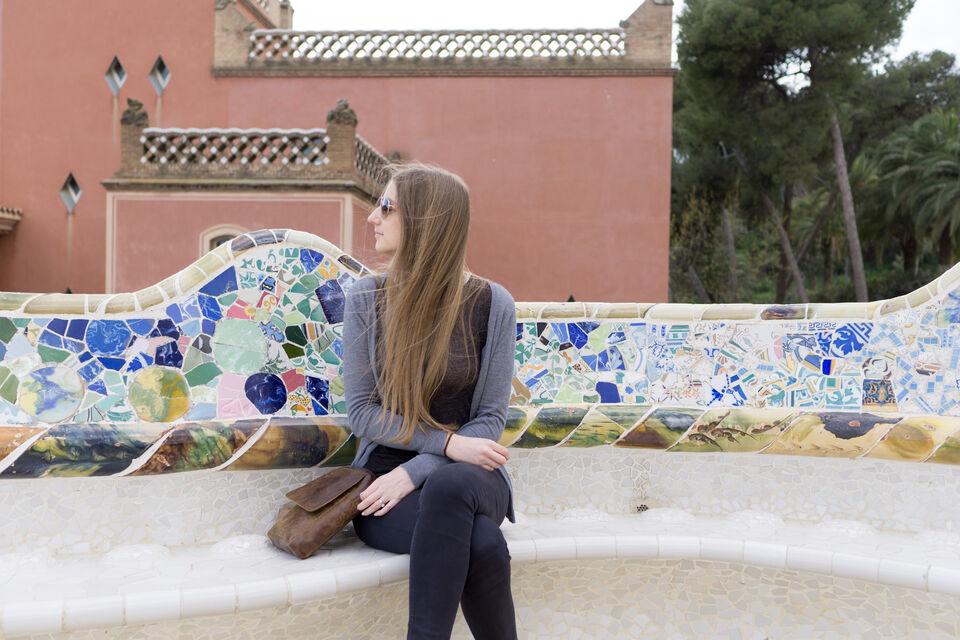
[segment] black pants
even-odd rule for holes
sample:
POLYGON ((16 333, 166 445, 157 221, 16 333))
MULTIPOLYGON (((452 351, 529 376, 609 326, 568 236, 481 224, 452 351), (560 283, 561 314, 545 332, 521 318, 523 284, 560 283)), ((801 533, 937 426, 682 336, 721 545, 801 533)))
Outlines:
POLYGON ((489 472, 469 463, 451 463, 433 472, 420 489, 413 491, 383 516, 358 516, 353 522, 359 538, 370 546, 395 553, 410 553, 410 562, 408 639, 449 639, 459 603, 472 633, 476 639, 508 640, 517 638, 514 609, 510 585, 510 558, 505 541, 499 527, 508 509, 509 491, 506 483, 498 472, 489 472))

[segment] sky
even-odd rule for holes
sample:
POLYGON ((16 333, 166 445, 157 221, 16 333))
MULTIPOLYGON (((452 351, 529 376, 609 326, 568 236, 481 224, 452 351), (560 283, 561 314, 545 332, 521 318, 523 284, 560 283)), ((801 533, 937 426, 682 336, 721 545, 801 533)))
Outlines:
MULTIPOLYGON (((640 0, 485 0, 481 3, 440 0, 356 0, 352 2, 333 2, 329 0, 294 0, 294 28, 300 30, 393 30, 416 29, 557 28, 614 28, 641 4, 640 0)), ((904 27, 903 38, 892 54, 897 60, 914 51, 928 52, 938 48, 960 57, 960 38, 955 34, 960 23, 960 0, 918 0, 904 27)), ((674 0, 674 18, 681 11, 684 0, 674 0)))

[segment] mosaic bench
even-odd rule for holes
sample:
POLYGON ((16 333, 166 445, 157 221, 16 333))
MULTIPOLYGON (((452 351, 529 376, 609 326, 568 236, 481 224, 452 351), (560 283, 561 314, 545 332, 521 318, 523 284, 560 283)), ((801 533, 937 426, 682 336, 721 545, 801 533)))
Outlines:
MULTIPOLYGON (((632 638, 639 624, 649 631, 696 638, 705 619, 711 631, 785 628, 829 635, 832 616, 816 615, 839 600, 885 602, 877 614, 844 616, 862 622, 892 619, 931 636, 956 632, 955 597, 960 591, 960 524, 953 507, 960 449, 958 361, 960 357, 960 270, 954 268, 926 287, 901 298, 867 304, 781 306, 518 303, 515 390, 502 443, 511 447, 519 522, 505 527, 514 560, 519 623, 529 633, 562 638, 571 630, 632 638), (912 603, 909 616, 895 605, 905 599, 912 603), (692 599, 705 589, 713 605, 692 599), (751 610, 764 601, 765 620, 751 610)), ((365 268, 320 238, 296 231, 266 230, 241 236, 152 288, 113 295, 0 294, 0 627, 6 635, 44 634, 110 627, 120 637, 194 633, 216 638, 274 623, 293 636, 321 620, 333 635, 338 623, 357 637, 394 637, 403 618, 405 560, 364 548, 348 535, 309 563, 293 563, 264 545, 263 534, 284 491, 352 458, 355 446, 346 420, 340 366, 343 295, 365 268)))

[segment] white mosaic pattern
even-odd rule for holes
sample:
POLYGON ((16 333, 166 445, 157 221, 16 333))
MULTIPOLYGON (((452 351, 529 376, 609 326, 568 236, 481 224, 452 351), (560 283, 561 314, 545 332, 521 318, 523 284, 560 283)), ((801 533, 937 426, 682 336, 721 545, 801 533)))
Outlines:
POLYGON ((205 472, 135 478, 57 478, 0 482, 0 553, 46 551, 72 553, 104 552, 118 545, 148 544, 181 545, 215 542, 231 536, 266 531, 273 522, 284 493, 313 479, 318 474, 314 468, 289 470, 236 472, 229 474, 205 472))
MULTIPOLYGON (((960 532, 960 515, 954 507, 960 471, 952 465, 919 465, 889 460, 856 460, 738 454, 683 454, 604 447, 587 449, 512 450, 508 469, 515 487, 515 507, 520 516, 559 515, 568 520, 595 521, 607 515, 633 514, 641 504, 651 508, 679 507, 694 514, 721 515, 750 509, 771 513, 785 519, 810 522, 832 519, 856 520, 882 530, 918 532, 928 530, 960 532)), ((233 472, 201 472, 133 478, 60 478, 21 480, 0 483, 0 553, 41 551, 77 553, 104 552, 118 545, 143 544, 180 545, 215 542, 233 536, 263 532, 272 524, 283 493, 316 477, 316 469, 233 472), (38 505, 43 505, 43 517, 38 517, 38 505)))
POLYGON ((816 522, 826 518, 858 520, 884 530, 916 532, 933 528, 960 532, 960 513, 955 509, 956 487, 960 485, 960 471, 952 465, 919 465, 897 461, 862 459, 854 460, 826 458, 720 453, 676 453, 599 447, 588 449, 511 450, 509 469, 515 488, 515 505, 519 511, 533 515, 551 515, 574 509, 621 514, 635 512, 638 506, 682 508, 696 514, 720 515, 748 509, 770 512, 787 519, 816 522))

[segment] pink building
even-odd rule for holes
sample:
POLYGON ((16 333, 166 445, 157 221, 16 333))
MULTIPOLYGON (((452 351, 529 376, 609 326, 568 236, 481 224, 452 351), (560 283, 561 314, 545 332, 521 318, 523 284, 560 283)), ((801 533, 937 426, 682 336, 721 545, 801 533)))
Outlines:
POLYGON ((282 0, 143 0, 99 0, 76 8, 54 0, 0 0, 0 290, 93 292, 133 290, 158 281, 202 256, 218 239, 246 230, 273 227, 297 228, 323 236, 368 263, 373 240, 364 220, 377 193, 376 168, 389 155, 438 164, 461 174, 472 188, 473 218, 468 260, 473 271, 505 284, 518 300, 664 301, 667 291, 672 85, 670 62, 671 2, 647 0, 618 28, 587 30, 440 32, 300 32, 276 29, 290 26, 292 8, 282 0), (130 98, 142 101, 145 112, 129 110, 126 125, 119 122, 130 98), (326 118, 341 97, 350 101, 330 117, 326 118))

